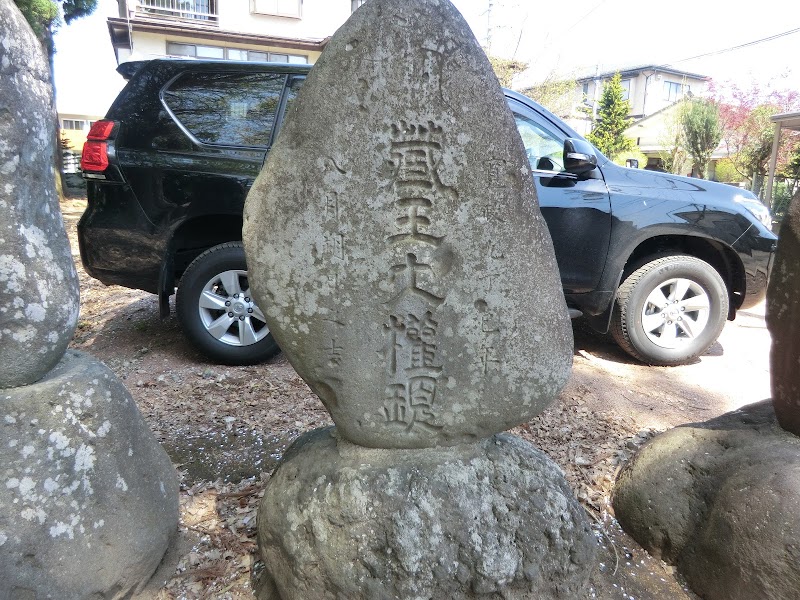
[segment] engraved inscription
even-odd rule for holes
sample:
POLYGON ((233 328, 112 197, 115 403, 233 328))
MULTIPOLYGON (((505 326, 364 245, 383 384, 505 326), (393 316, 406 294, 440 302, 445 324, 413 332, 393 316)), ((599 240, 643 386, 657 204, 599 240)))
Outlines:
POLYGON ((400 426, 407 432, 417 427, 429 432, 435 432, 442 428, 436 421, 435 405, 438 380, 442 372, 442 367, 437 362, 437 351, 436 340, 438 323, 434 320, 431 312, 427 311, 421 318, 413 314, 402 316, 390 315, 388 323, 383 326, 388 340, 383 350, 387 362, 388 380, 384 394, 383 411, 386 423, 391 426, 400 426))
POLYGON ((410 188, 419 188, 423 190, 434 190, 439 194, 450 199, 457 198, 459 194, 451 187, 445 186, 441 181, 438 170, 440 166, 443 146, 443 129, 432 122, 425 124, 412 124, 402 121, 391 126, 391 162, 394 169, 394 181, 395 189, 401 197, 408 197, 405 193, 410 188))
POLYGON ((484 375, 488 374, 489 371, 498 367, 501 361, 497 356, 497 352, 495 348, 490 346, 484 346, 482 350, 480 357, 482 367, 484 375))
POLYGON ((339 213, 339 208, 338 195, 336 192, 332 192, 324 197, 325 207, 324 213, 326 222, 332 221, 338 225, 340 216, 339 213))
POLYGON ((327 366, 331 368, 339 367, 341 364, 343 347, 338 346, 335 339, 331 339, 329 344, 326 348, 327 366))
POLYGON ((502 159, 490 159, 485 162, 487 173, 488 184, 493 187, 502 189, 507 187, 506 175, 507 169, 507 161, 502 159))
POLYGON ((407 434, 417 430, 433 434, 443 427, 438 420, 437 400, 438 384, 443 368, 437 359, 438 345, 435 312, 446 299, 439 288, 432 249, 439 248, 446 238, 435 231, 434 220, 438 202, 457 199, 459 194, 454 189, 443 184, 439 175, 443 145, 443 129, 434 123, 420 124, 401 122, 390 127, 391 141, 389 161, 393 178, 394 202, 393 233, 385 237, 388 247, 396 250, 394 264, 388 265, 388 277, 396 292, 384 303, 393 307, 384 325, 385 345, 380 351, 386 362, 387 378, 382 401, 384 422, 391 427, 398 427, 407 434))
POLYGON ((445 299, 435 295, 419 287, 418 280, 419 273, 432 272, 432 268, 430 264, 418 262, 415 254, 409 253, 406 257, 405 263, 392 266, 390 271, 391 281, 395 282, 402 273, 405 283, 398 294, 390 300, 395 302, 401 299, 407 294, 411 294, 416 296, 428 303, 439 306, 445 299))
POLYGON ((325 255, 335 260, 344 261, 345 257, 344 244, 345 236, 340 233, 326 233, 323 239, 325 255))
POLYGON ((396 219, 396 224, 398 228, 406 232, 388 237, 388 240, 393 243, 410 242, 417 242, 434 246, 438 246, 443 238, 434 236, 424 233, 424 231, 430 224, 430 219, 420 212, 432 207, 431 201, 425 198, 404 198, 395 203, 400 207, 407 209, 407 214, 396 219))

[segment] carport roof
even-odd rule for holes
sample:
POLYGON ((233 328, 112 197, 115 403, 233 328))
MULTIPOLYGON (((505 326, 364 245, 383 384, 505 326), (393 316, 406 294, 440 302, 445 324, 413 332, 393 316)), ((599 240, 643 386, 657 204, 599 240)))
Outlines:
POLYGON ((796 131, 800 131, 800 111, 795 113, 788 113, 778 114, 771 117, 772 122, 776 123, 783 129, 788 129, 796 131))
POLYGON ((795 131, 800 131, 800 111, 793 113, 784 113, 775 115, 771 117, 771 121, 775 124, 775 130, 772 150, 770 160, 766 191, 766 197, 768 204, 772 204, 772 196, 780 138, 781 132, 783 129, 795 131))

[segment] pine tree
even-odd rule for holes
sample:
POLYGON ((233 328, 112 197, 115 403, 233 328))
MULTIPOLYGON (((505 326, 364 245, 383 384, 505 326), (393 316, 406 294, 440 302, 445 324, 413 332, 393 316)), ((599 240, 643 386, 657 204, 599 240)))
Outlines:
POLYGON ((635 149, 635 143, 633 139, 625 137, 624 133, 633 120, 629 117, 630 109, 630 103, 623 98, 624 94, 620 74, 616 73, 611 79, 605 82, 599 103, 598 116, 598 121, 587 138, 604 154, 613 160, 617 154, 635 149))

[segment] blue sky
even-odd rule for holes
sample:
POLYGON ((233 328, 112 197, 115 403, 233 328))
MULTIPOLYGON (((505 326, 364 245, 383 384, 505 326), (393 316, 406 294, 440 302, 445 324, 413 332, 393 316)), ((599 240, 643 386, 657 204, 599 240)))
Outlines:
MULTIPOLYGON (((631 2, 627 0, 574 0, 570 2, 522 0, 493 0, 493 12, 487 13, 488 0, 453 0, 467 19, 479 41, 485 44, 490 16, 491 24, 493 53, 531 62, 530 83, 552 71, 564 75, 585 74, 598 66, 602 70, 646 64, 667 64, 679 69, 710 76, 720 82, 733 80, 743 86, 755 81, 765 87, 800 90, 800 3, 796 0, 762 0, 756 3, 724 2, 720 0, 671 0, 661 3, 631 2), (771 40, 752 44, 769 37, 795 30, 799 31, 771 40), (692 60, 683 59, 720 51, 724 52, 692 60), (725 50, 750 43, 738 50, 725 50)), ((58 106, 61 112, 77 112, 103 115, 124 83, 115 71, 116 65, 106 23, 107 16, 118 16, 117 0, 100 0, 95 14, 63 27, 56 36, 55 74, 58 106)))

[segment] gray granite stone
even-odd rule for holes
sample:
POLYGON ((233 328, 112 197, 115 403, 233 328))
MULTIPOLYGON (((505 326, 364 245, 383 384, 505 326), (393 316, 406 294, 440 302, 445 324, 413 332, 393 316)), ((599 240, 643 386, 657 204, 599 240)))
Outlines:
POLYGON ((287 600, 324 599, 431 598, 444 599, 493 598, 541 600, 583 597, 597 546, 583 508, 574 499, 559 468, 547 456, 519 438, 502 433, 474 444, 417 450, 369 449, 339 439, 334 428, 313 431, 295 442, 268 483, 258 514, 259 548, 272 581, 263 584, 261 597, 287 600))
POLYGON ((693 591, 708 600, 797 599, 800 586, 800 438, 783 430, 778 424, 771 402, 767 400, 703 423, 695 423, 675 428, 655 438, 638 453, 616 481, 613 499, 615 514, 626 531, 651 554, 677 566, 693 591))
POLYGON ((800 191, 794 196, 780 229, 778 246, 767 295, 767 323, 772 339, 770 361, 773 402, 778 420, 783 428, 800 436, 800 191))
POLYGON ((0 592, 0 600, 19 598, 89 600, 127 598, 151 577, 177 530, 178 510, 178 484, 173 466, 145 423, 128 391, 109 369, 88 355, 69 350, 59 364, 44 378, 33 384, 0 391, 0 592))
POLYGON ((462 17, 449 2, 370 0, 331 39, 291 107, 278 140, 248 198, 245 209, 244 239, 254 295, 266 313, 269 327, 294 367, 326 404, 343 438, 365 446, 407 448, 465 443, 502 431, 539 414, 556 396, 571 373, 572 336, 549 233, 541 215, 521 140, 491 67, 462 17))
POLYGON ((12 0, 0 0, 0 388, 26 385, 40 379, 60 360, 77 324, 79 305, 78 280, 61 216, 54 181, 55 111, 53 104, 48 62, 39 43, 12 0))

